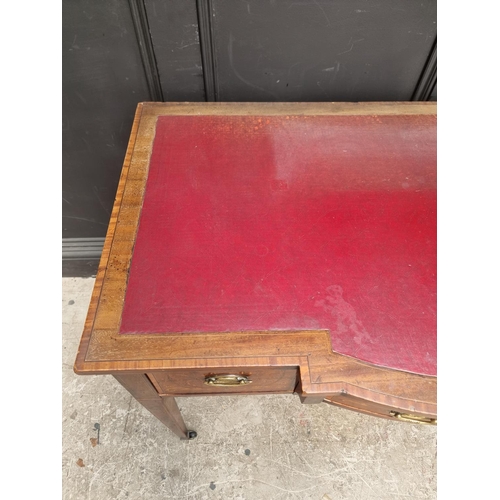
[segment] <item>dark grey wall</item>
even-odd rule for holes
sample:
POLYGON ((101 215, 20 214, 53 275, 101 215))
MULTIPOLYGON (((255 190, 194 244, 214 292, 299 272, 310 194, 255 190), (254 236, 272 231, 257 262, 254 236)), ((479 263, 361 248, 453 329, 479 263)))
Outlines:
POLYGON ((436 0, 269 0, 65 0, 62 5, 63 21, 63 186, 63 273, 77 275, 94 271, 106 231, 137 102, 152 100, 179 101, 388 101, 436 99, 436 0), (78 267, 83 258, 86 265, 78 267))
POLYGON ((62 45, 63 54, 62 137, 63 150, 62 157, 63 237, 93 237, 105 235, 134 114, 137 103, 150 98, 128 3, 122 0, 64 0, 63 5, 63 22, 62 45))
POLYGON ((269 2, 213 0, 213 26, 219 100, 228 101, 369 101, 410 100, 436 36, 436 3, 393 0, 328 0, 306 1, 278 0, 269 2))
POLYGON ((146 0, 145 2, 151 37, 156 57, 157 67, 163 94, 163 101, 205 101, 205 93, 201 53, 200 48, 196 2, 183 0, 146 0))
POLYGON ((429 98, 429 101, 437 101, 437 84, 436 84, 433 89, 429 98))

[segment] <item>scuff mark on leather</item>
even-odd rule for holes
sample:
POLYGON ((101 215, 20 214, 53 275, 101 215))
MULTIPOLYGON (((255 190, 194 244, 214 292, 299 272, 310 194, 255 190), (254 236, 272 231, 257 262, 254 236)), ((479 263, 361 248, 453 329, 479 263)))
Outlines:
POLYGON ((329 312, 336 321, 336 329, 331 330, 332 333, 343 334, 349 330, 353 335, 353 339, 356 344, 361 345, 365 342, 372 342, 371 336, 366 330, 361 322, 357 317, 355 310, 349 303, 344 300, 342 287, 338 285, 332 285, 326 288, 328 295, 323 299, 316 300, 314 304, 317 307, 322 307, 324 311, 329 312))

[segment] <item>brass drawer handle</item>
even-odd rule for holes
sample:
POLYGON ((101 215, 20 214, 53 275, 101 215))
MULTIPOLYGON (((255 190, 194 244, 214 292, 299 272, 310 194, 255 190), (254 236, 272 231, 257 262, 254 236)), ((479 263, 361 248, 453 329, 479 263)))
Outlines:
POLYGON ((395 411, 390 411, 390 415, 400 420, 409 422, 414 423, 432 425, 437 425, 437 419, 408 414, 399 413, 395 411))
POLYGON ((209 376, 205 378, 204 384, 208 385, 219 386, 235 386, 244 385, 252 383, 252 382, 248 377, 240 375, 233 375, 219 375, 209 376))

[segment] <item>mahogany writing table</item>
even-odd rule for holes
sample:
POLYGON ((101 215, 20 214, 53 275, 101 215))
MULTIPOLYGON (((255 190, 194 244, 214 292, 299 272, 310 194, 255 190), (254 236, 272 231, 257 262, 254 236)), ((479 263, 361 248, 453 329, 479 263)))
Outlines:
POLYGON ((303 403, 326 402, 379 417, 425 423, 436 423, 436 103, 140 103, 137 110, 75 368, 78 374, 112 374, 135 398, 180 437, 193 438, 197 433, 187 430, 174 399, 179 396, 280 393, 298 394, 303 403))

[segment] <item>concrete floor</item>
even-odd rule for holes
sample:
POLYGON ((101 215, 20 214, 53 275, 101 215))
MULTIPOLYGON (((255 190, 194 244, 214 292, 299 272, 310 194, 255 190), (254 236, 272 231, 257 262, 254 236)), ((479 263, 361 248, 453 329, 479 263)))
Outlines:
POLYGON ((302 406, 297 396, 264 396, 179 398, 178 403, 188 427, 199 432, 194 441, 181 441, 142 407, 111 376, 76 376, 72 369, 93 285, 94 279, 64 278, 63 283, 63 499, 107 500, 112 499, 145 500, 168 499, 301 499, 330 500, 353 499, 436 498, 436 427, 386 421, 323 404, 302 406), (100 426, 98 445, 96 426, 100 426))

